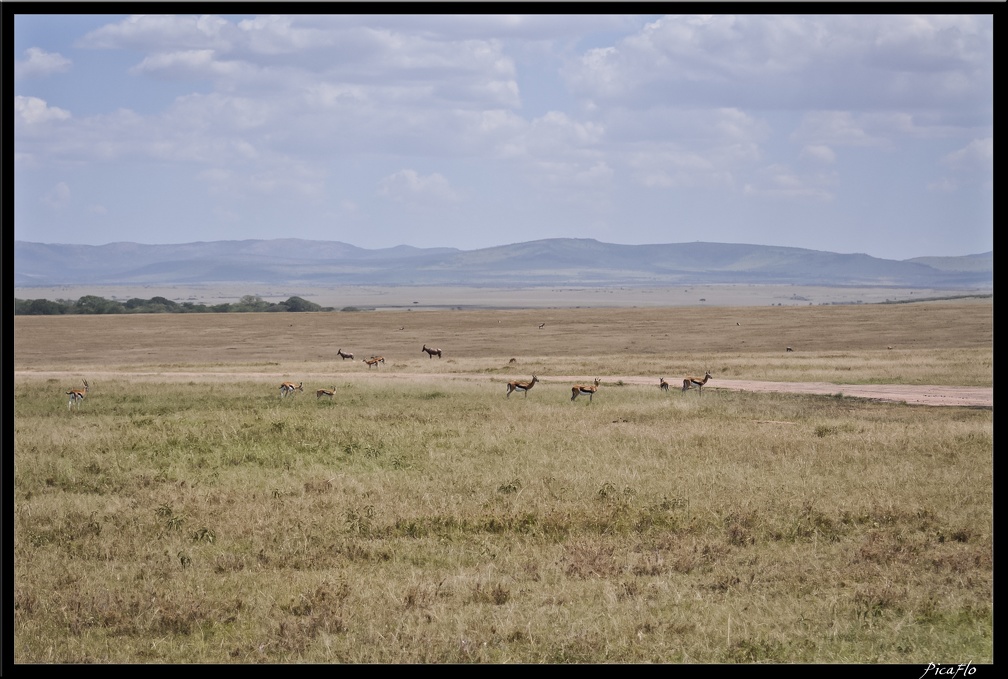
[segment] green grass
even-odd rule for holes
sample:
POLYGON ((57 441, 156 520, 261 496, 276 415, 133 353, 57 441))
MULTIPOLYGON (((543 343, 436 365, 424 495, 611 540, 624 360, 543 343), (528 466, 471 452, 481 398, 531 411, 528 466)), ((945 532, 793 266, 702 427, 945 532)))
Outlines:
MULTIPOLYGON (((21 379, 14 386, 14 660, 19 663, 139 662, 552 663, 914 663, 948 659, 993 663, 993 413, 989 410, 917 407, 836 397, 705 391, 703 397, 603 381, 592 403, 569 400, 569 385, 541 383, 526 396, 504 398, 504 383, 391 381, 340 376, 333 402, 307 393, 280 400, 273 380, 174 381, 105 379, 73 413, 61 398, 67 380, 21 379)), ((587 354, 578 374, 599 375, 606 359, 587 354)))

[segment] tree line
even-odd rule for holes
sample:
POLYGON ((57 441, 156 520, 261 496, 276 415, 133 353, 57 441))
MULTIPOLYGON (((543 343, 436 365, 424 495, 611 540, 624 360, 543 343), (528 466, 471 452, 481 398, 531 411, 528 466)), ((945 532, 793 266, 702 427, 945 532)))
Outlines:
POLYGON ((14 315, 118 314, 145 313, 224 313, 247 312, 301 312, 334 311, 333 307, 325 307, 296 296, 290 298, 283 302, 271 303, 256 295, 245 295, 239 302, 208 305, 194 302, 177 302, 158 296, 149 299, 133 298, 123 301, 106 299, 98 296, 88 295, 75 300, 15 299, 14 315))

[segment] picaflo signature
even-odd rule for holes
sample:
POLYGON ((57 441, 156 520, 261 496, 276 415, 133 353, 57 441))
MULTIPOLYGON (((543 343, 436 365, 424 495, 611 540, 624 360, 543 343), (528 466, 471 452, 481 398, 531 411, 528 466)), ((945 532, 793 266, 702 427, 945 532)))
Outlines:
POLYGON ((970 661, 964 664, 952 665, 945 665, 929 663, 924 672, 919 679, 923 679, 929 675, 929 673, 936 677, 940 676, 950 678, 958 677, 961 673, 965 677, 970 676, 976 672, 976 667, 972 666, 970 661))

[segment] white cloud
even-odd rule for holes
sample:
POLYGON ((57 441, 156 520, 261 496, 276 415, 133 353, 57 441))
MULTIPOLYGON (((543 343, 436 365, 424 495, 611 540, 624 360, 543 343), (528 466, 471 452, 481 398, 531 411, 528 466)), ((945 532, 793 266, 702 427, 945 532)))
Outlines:
POLYGON ((801 158, 804 159, 826 164, 831 164, 835 162, 836 158, 836 154, 829 146, 822 144, 810 144, 803 147, 801 153, 801 158))
POLYGON ((789 168, 780 164, 774 164, 764 168, 754 177, 752 182, 745 185, 743 191, 746 196, 791 199, 808 199, 825 202, 833 200, 834 194, 825 186, 835 178, 831 175, 822 176, 797 174, 789 168))
POLYGON ((957 169, 973 171, 977 170, 993 172, 993 136, 983 139, 974 139, 965 147, 949 154, 944 157, 942 162, 953 169, 957 169))
POLYGON ((890 139, 884 136, 872 134, 865 129, 864 120, 848 111, 814 111, 804 115, 800 125, 791 136, 794 141, 803 141, 810 145, 850 146, 885 148, 891 145, 890 139))
POLYGON ((14 96, 14 111, 17 119, 30 125, 56 120, 65 120, 71 117, 71 113, 61 108, 48 106, 47 102, 39 98, 28 96, 14 96))
POLYGON ((61 209, 68 203, 71 197, 71 192, 69 186, 64 182, 60 182, 47 192, 44 198, 45 203, 54 209, 61 209))
POLYGON ((46 76, 55 73, 66 72, 72 67, 72 61, 58 53, 51 53, 36 47, 25 49, 25 59, 15 61, 14 68, 14 74, 15 80, 20 80, 25 78, 46 76))
POLYGON ((893 108, 911 105, 946 110, 958 108, 963 100, 992 103, 993 61, 991 17, 977 16, 778 15, 718 14, 709 16, 683 15, 662 17, 610 46, 589 50, 569 62, 564 72, 571 90, 588 101, 619 100, 622 105, 642 108, 659 102, 671 105, 684 100, 711 105, 799 110, 807 108, 873 110, 882 102, 893 108))
POLYGON ((181 15, 134 15, 112 24, 108 24, 85 35, 81 42, 84 47, 111 49, 129 49, 158 52, 164 49, 175 50, 182 48, 201 49, 205 48, 228 49, 238 36, 239 32, 231 22, 221 17, 181 15))
POLYGON ((385 197, 397 202, 417 203, 446 202, 455 202, 461 199, 445 177, 438 173, 434 173, 424 176, 411 169, 403 169, 386 177, 379 182, 377 192, 379 196, 385 197))

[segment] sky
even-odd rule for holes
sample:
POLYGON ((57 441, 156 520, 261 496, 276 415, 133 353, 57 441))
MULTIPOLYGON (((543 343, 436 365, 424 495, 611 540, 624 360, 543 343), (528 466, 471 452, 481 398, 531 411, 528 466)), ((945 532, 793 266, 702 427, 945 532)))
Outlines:
POLYGON ((370 249, 403 245, 470 250, 548 238, 589 238, 619 244, 710 242, 784 246, 893 259, 976 254, 993 251, 993 14, 875 15, 619 15, 613 14, 503 15, 410 15, 13 15, 13 24, 13 116, 14 237, 23 241, 96 245, 125 241, 152 244, 283 238, 338 241, 370 249))

